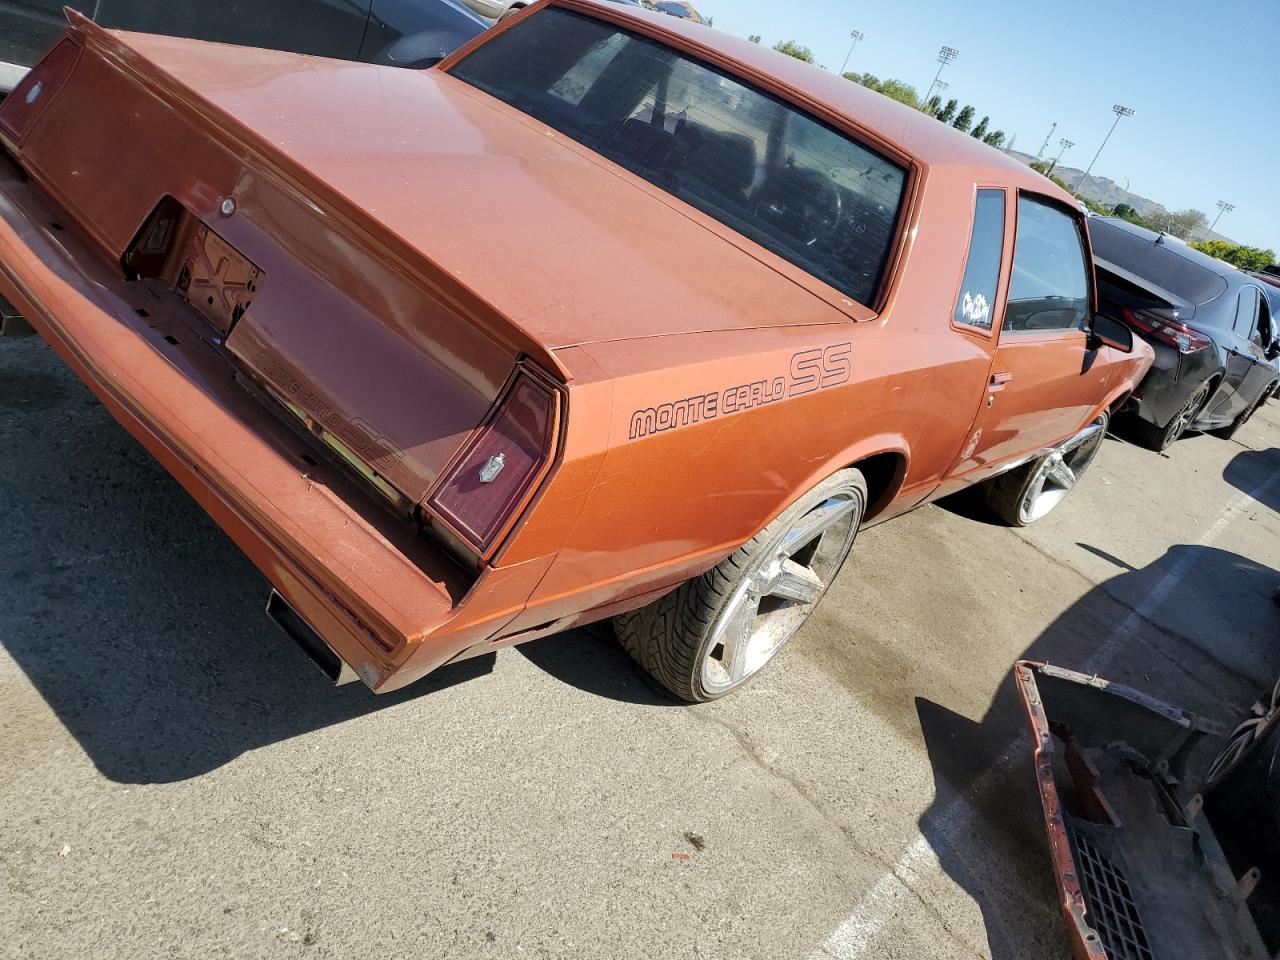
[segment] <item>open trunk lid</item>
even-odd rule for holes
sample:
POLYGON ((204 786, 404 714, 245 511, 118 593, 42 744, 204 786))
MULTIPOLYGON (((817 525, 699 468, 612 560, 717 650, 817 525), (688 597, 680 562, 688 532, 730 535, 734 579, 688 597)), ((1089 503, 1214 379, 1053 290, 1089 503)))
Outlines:
MULTIPOLYGON (((197 334, 231 357, 241 376, 295 417, 405 512, 426 500, 524 362, 564 381, 569 374, 546 346, 382 224, 375 215, 290 156, 286 144, 258 133, 139 51, 156 38, 111 33, 69 10, 70 31, 0 109, 0 140, 67 215, 68 227, 84 231, 129 278, 162 289, 192 305, 197 334)), ((301 57, 271 53, 283 61, 263 69, 297 70, 301 57)), ((187 42, 210 55, 229 48, 187 42)))

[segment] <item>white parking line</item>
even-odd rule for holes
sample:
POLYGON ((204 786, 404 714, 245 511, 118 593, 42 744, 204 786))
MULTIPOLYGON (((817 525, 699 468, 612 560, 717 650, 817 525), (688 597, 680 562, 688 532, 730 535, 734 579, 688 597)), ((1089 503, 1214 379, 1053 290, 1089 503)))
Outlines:
MULTIPOLYGON (((912 889, 918 887, 922 878, 941 870, 934 844, 949 844, 953 837, 969 834, 976 812, 968 797, 984 795, 1022 753, 1020 738, 1007 745, 997 761, 977 778, 966 793, 952 799, 936 819, 939 831, 932 841, 919 833, 887 871, 880 876, 849 915, 810 956, 810 960, 855 960, 865 955, 886 924, 912 905, 920 906, 912 889)), ((1196 555, 1188 553, 1172 565, 1146 597, 1117 626, 1106 643, 1091 656, 1082 670, 1087 673, 1101 673, 1120 651, 1132 633, 1165 602, 1194 563, 1196 555)), ((1279 472, 1232 503, 1196 543, 1208 547, 1253 504, 1260 502, 1280 481, 1279 472)))

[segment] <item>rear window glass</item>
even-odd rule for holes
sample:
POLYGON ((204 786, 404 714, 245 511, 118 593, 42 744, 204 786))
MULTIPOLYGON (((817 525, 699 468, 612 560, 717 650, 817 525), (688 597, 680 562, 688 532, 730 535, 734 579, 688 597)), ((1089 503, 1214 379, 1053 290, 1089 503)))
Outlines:
POLYGON ((907 177, 900 166, 780 100, 666 46, 590 17, 550 8, 488 41, 453 69, 455 76, 558 130, 621 165, 864 304, 874 302, 887 263, 907 177))
POLYGON ((1160 294, 1170 294, 1175 299, 1190 305, 1205 304, 1225 292, 1226 284, 1220 275, 1193 260, 1188 254, 1197 253, 1182 247, 1177 240, 1168 237, 1161 243, 1155 243, 1156 235, 1146 231, 1141 232, 1098 218, 1089 218, 1089 230, 1094 256, 1133 275, 1160 294))

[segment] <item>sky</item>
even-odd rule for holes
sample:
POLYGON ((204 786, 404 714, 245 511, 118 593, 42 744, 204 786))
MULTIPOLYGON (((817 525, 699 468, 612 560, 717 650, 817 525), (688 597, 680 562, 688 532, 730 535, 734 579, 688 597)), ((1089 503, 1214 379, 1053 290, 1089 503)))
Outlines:
POLYGON ((1280 0, 1117 0, 1048 4, 1040 0, 918 0, 894 3, 842 0, 695 0, 695 6, 721 30, 741 36, 760 34, 767 45, 790 39, 812 49, 819 64, 839 72, 851 47, 850 31, 863 31, 847 69, 905 80, 923 93, 934 79, 940 47, 958 48, 960 57, 941 72, 949 87, 944 96, 975 105, 978 118, 990 114, 990 128, 1016 137, 1016 150, 1036 155, 1055 120, 1058 124, 1045 155, 1056 154, 1064 137, 1076 143, 1062 157, 1063 164, 1085 170, 1115 120, 1114 103, 1135 109, 1134 116, 1122 120, 1091 171, 1171 209, 1198 208, 1214 219, 1218 200, 1235 204, 1219 221, 1216 231, 1239 242, 1280 252, 1280 0))

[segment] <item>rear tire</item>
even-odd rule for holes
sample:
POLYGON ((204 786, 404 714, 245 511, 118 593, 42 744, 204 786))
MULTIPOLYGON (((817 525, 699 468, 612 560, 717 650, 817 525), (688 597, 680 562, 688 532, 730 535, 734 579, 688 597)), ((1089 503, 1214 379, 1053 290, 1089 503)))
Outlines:
POLYGON ((1213 431, 1213 435, 1222 439, 1231 440, 1270 396, 1275 391, 1277 384, 1272 382, 1259 396, 1230 426, 1213 431))
POLYGON ((1055 508, 1070 492, 1094 460, 1103 442, 1109 422, 1109 413, 1103 412, 1087 427, 1054 449, 1031 462, 994 478, 984 485, 988 507, 1009 526, 1024 527, 1041 518, 1055 508))
POLYGON ((1133 417, 1133 433, 1140 444, 1156 452, 1163 452, 1185 434, 1210 398, 1214 384, 1213 380, 1207 380, 1189 396, 1187 400, 1163 428, 1138 417, 1133 417))
POLYGON ((630 656, 674 696, 691 704, 721 698, 746 684, 767 665, 808 618, 827 591, 851 549, 867 503, 867 484, 859 470, 846 468, 803 495, 755 537, 707 573, 693 579, 645 607, 614 619, 615 633, 630 656))

